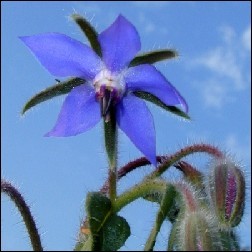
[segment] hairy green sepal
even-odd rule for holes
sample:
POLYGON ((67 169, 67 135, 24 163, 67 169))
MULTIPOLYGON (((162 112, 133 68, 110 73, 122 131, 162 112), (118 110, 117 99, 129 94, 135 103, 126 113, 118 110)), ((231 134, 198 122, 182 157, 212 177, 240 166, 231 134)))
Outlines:
POLYGON ((21 114, 23 115, 26 111, 42 102, 46 101, 53 98, 57 96, 63 95, 69 93, 73 88, 85 83, 85 80, 78 78, 72 78, 65 81, 60 82, 60 83, 46 89, 37 94, 30 99, 25 105, 22 110, 21 114))

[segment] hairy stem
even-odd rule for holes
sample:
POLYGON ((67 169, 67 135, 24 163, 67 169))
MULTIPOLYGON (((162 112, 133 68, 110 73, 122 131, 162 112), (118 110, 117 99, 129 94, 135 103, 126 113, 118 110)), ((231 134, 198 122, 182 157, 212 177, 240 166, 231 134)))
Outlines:
POLYGON ((221 158, 225 155, 222 152, 215 147, 207 144, 193 144, 195 145, 188 146, 184 148, 183 148, 179 151, 163 160, 163 162, 158 166, 156 170, 149 175, 148 178, 154 178, 159 176, 164 172, 171 166, 182 159, 183 158, 188 155, 199 152, 204 152, 209 154, 215 157, 216 158, 221 158))
MULTIPOLYGON (((185 156, 198 152, 204 152, 217 158, 219 158, 223 157, 223 153, 217 148, 214 146, 206 144, 193 144, 195 145, 188 146, 184 148, 183 148, 172 155, 157 156, 157 160, 160 164, 159 167, 149 176, 153 176, 153 177, 161 175, 167 168, 175 163, 185 156)), ((142 157, 130 162, 119 169, 117 174, 117 178, 118 180, 137 168, 143 166, 148 165, 151 163, 144 157, 142 157)), ((109 181, 107 180, 104 184, 100 191, 104 193, 108 192, 109 185, 109 181)))
POLYGON ((6 181, 2 179, 1 182, 1 192, 3 192, 7 194, 15 204, 20 212, 22 216, 28 232, 32 246, 34 251, 43 251, 42 244, 41 246, 41 241, 36 224, 29 208, 24 199, 17 189, 9 182, 6 181))
POLYGON ((160 208, 157 213, 156 220, 149 236, 149 237, 146 242, 145 246, 144 251, 153 251, 153 249, 155 245, 157 236, 164 221, 167 216, 169 211, 171 210, 175 203, 176 194, 176 190, 174 186, 168 184, 166 189, 164 193, 163 191, 163 196, 162 200, 160 204, 160 208))
POLYGON ((133 187, 122 194, 117 198, 114 210, 116 212, 118 212, 124 207, 135 200, 141 197, 143 197, 149 193, 158 192, 158 193, 162 193, 165 189, 167 185, 164 181, 154 180, 146 180, 140 184, 138 184, 134 186, 133 187))
POLYGON ((105 141, 105 145, 109 163, 109 173, 108 178, 109 192, 109 196, 113 206, 115 201, 117 193, 116 191, 117 175, 117 131, 115 115, 115 110, 111 109, 109 113, 109 118, 104 117, 104 123, 105 141))

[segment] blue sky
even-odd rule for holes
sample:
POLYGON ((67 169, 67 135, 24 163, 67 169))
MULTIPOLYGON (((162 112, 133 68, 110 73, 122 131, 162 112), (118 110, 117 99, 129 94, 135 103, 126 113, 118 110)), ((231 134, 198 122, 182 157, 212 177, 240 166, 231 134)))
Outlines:
MULTIPOLYGON (((54 83, 54 79, 36 60, 17 37, 47 32, 61 32, 86 43, 87 42, 77 26, 70 20, 69 15, 76 12, 88 18, 99 32, 111 24, 120 13, 130 20, 136 27, 141 37, 142 51, 163 48, 175 48, 181 53, 179 59, 159 63, 155 65, 180 92, 188 102, 192 122, 185 122, 157 108, 153 104, 149 106, 155 120, 157 148, 157 154, 170 154, 188 144, 204 142, 216 145, 231 155, 243 168, 248 179, 247 202, 244 219, 238 228, 242 245, 251 247, 251 203, 250 199, 251 147, 251 2, 184 2, 92 2, 88 1, 44 2, 13 2, 1 1, 2 16, 1 53, 2 72, 1 85, 2 97, 1 124, 2 176, 18 187, 30 205, 39 227, 45 249, 50 250, 69 250, 73 248, 81 219, 84 215, 84 205, 86 192, 98 190, 107 176, 107 165, 103 142, 102 123, 84 134, 68 138, 44 138, 43 135, 51 129, 55 122, 63 101, 63 96, 37 106, 22 117, 19 112, 30 97, 54 83)), ((29 240, 20 216, 10 200, 4 196, 1 201, 1 250, 30 250, 29 240)), ((138 200, 121 212, 131 225, 132 236, 128 239, 123 249, 130 250, 136 249, 141 250, 154 221, 157 205, 138 200)), ((119 165, 142 155, 122 132, 119 132, 119 165)), ((154 167, 149 166, 134 172, 121 180, 119 186, 119 193, 137 182, 154 167)), ((203 171, 208 172, 209 158, 201 154, 186 159, 203 171)), ((169 226, 166 222, 158 237, 156 249, 164 250, 169 226)), ((174 181, 179 175, 172 169, 166 174, 166 178, 174 181)))

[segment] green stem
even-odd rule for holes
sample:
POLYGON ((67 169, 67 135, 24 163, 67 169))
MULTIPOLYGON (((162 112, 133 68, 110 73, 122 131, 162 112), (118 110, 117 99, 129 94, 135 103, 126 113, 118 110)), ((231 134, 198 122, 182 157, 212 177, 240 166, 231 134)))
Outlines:
POLYGON ((159 180, 146 180, 140 184, 138 184, 133 187, 122 194, 118 197, 115 204, 114 209, 115 212, 118 212, 124 207, 138 198, 146 196, 149 193, 157 192, 159 193, 163 193, 167 186, 166 182, 159 180))
POLYGON ((43 251, 39 234, 36 225, 29 208, 24 199, 17 189, 9 182, 6 181, 2 179, 1 182, 1 191, 7 194, 15 204, 20 212, 22 216, 28 232, 32 246, 34 251, 43 251))
POLYGON ((167 247, 167 251, 176 251, 177 247, 178 239, 179 226, 180 224, 181 226, 180 221, 182 221, 177 219, 175 223, 173 225, 171 229, 168 241, 167 247))
MULTIPOLYGON (((125 206, 136 199, 145 196, 146 193, 152 190, 162 191, 165 188, 161 188, 160 181, 156 181, 154 180, 169 168, 184 157, 191 154, 199 152, 205 152, 209 154, 214 156, 215 158, 219 158, 223 157, 223 153, 213 146, 206 144, 194 144, 196 145, 189 146, 184 148, 172 155, 163 160, 156 170, 154 171, 141 182, 135 186, 130 190, 129 190, 124 193, 119 197, 117 199, 115 207, 115 213, 119 211, 125 206), (150 188, 147 187, 150 186, 150 188)), ((164 187, 166 184, 162 182, 164 187)), ((128 172, 131 170, 129 169, 126 171, 128 172)))
POLYGON ((168 184, 163 196, 158 213, 157 212, 156 220, 152 229, 149 237, 145 245, 144 251, 153 251, 153 249, 155 245, 157 236, 164 221, 167 216, 169 211, 171 210, 175 203, 176 194, 176 190, 173 185, 170 185, 168 184))
POLYGON ((109 113, 109 114, 105 116, 104 121, 105 142, 105 145, 109 163, 109 176, 108 180, 109 188, 109 196, 113 206, 117 195, 116 189, 117 175, 117 131, 115 115, 115 111, 112 107, 109 113))

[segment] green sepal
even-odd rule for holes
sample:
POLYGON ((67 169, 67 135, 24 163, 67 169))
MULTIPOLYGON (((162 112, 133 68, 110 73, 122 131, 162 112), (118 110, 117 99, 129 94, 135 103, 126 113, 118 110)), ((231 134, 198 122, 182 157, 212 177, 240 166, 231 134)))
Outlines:
POLYGON ((221 242, 221 246, 222 244, 223 251, 241 251, 240 245, 238 239, 238 238, 234 230, 220 230, 221 242))
POLYGON ((23 115, 26 111, 42 102, 46 101, 60 95, 63 95, 69 93, 73 88, 85 83, 85 80, 78 78, 72 78, 65 81, 60 82, 60 83, 46 89, 37 94, 30 99, 25 105, 22 110, 21 114, 23 115))
POLYGON ((159 210, 158 211, 155 222, 150 235, 146 243, 144 251, 153 251, 154 246, 156 241, 156 238, 160 230, 162 224, 169 213, 172 209, 172 207, 175 205, 176 193, 177 195, 175 187, 172 185, 167 185, 166 190, 161 201, 159 210))
POLYGON ((164 50, 160 50, 148 52, 140 55, 138 55, 130 62, 129 67, 138 66, 136 65, 145 64, 152 64, 157 62, 160 61, 174 58, 178 56, 178 52, 176 50, 168 49, 162 49, 164 50))
POLYGON ((147 92, 141 91, 137 91, 133 92, 135 96, 140 97, 138 98, 144 99, 155 104, 156 105, 172 113, 182 117, 186 119, 190 119, 189 115, 188 115, 184 112, 175 106, 169 106, 162 102, 160 99, 153 95, 147 92))
POLYGON ((101 47, 99 42, 98 39, 98 34, 94 27, 84 18, 81 16, 77 14, 74 14, 70 17, 72 17, 74 21, 78 24, 80 28, 89 40, 90 44, 93 49, 97 54, 97 55, 101 57, 102 55, 101 47))
POLYGON ((122 247, 125 243, 125 242, 130 235, 130 229, 129 225, 125 219, 123 217, 113 214, 113 215, 109 217, 102 230, 103 232, 103 242, 102 251, 116 251, 122 247))
POLYGON ((183 173, 186 180, 190 182, 190 183, 198 188, 200 189, 198 190, 202 190, 203 187, 204 189, 203 174, 203 173, 199 171, 194 167, 187 162, 186 162, 182 160, 174 164, 174 168, 175 167, 183 173))

